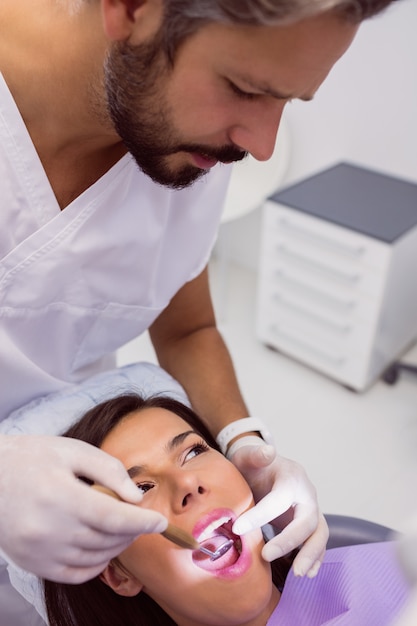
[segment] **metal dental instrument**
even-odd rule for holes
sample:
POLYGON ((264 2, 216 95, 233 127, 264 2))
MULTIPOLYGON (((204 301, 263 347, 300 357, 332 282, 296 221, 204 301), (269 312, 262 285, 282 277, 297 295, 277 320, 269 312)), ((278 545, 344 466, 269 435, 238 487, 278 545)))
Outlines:
POLYGON ((174 543, 179 546, 193 550, 198 550, 211 557, 211 560, 216 560, 225 554, 234 543, 232 539, 227 539, 225 536, 225 542, 214 551, 208 549, 198 543, 192 536, 192 535, 169 523, 167 529, 161 533, 161 534, 174 543))
MULTIPOLYGON (((166 538, 175 544, 181 547, 193 550, 198 550, 207 555, 210 556, 212 561, 216 560, 225 554, 234 544, 233 540, 225 538, 225 542, 222 544, 214 551, 208 549, 198 543, 191 534, 172 524, 169 524, 166 530, 160 533, 166 538)), ((110 496, 118 500, 121 500, 117 493, 110 489, 98 484, 92 484, 91 487, 97 491, 110 496)))

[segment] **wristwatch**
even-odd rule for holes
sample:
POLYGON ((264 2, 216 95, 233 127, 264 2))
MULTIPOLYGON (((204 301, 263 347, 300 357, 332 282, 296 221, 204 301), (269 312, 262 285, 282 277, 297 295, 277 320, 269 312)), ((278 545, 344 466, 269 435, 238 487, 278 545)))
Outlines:
POLYGON ((225 455, 231 440, 240 435, 252 432, 259 432, 262 439, 268 444, 273 445, 273 438, 271 433, 262 420, 256 417, 247 417, 236 421, 232 422, 223 428, 218 434, 216 438, 216 441, 224 455, 225 455))

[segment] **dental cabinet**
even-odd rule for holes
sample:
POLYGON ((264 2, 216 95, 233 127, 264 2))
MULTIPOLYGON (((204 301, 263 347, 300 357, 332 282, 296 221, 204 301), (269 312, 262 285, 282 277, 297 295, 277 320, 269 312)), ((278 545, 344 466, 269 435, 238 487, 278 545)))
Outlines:
POLYGON ((375 381, 417 338, 417 185, 346 163, 341 163, 270 196, 263 208, 256 328, 257 337, 265 344, 305 364, 355 390, 362 391, 375 381))

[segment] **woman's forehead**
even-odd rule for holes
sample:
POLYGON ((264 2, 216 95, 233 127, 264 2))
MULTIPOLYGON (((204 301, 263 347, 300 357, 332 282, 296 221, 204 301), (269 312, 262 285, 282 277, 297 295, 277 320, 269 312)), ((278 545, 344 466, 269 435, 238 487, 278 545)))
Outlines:
POLYGON ((133 448, 144 451, 163 445, 179 433, 190 430, 188 423, 176 414, 166 409, 158 407, 150 407, 145 409, 132 412, 123 418, 104 439, 101 446, 103 450, 119 458, 121 454, 133 448))

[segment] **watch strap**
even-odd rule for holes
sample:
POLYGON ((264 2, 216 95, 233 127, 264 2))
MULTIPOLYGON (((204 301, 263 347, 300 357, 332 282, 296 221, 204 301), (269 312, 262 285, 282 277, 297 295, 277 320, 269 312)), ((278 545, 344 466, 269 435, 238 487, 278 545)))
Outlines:
POLYGON ((240 435, 252 432, 259 432, 262 439, 268 444, 273 444, 273 439, 272 435, 262 420, 256 417, 248 417, 232 422, 223 428, 216 437, 216 440, 223 454, 225 455, 231 440, 240 435))

